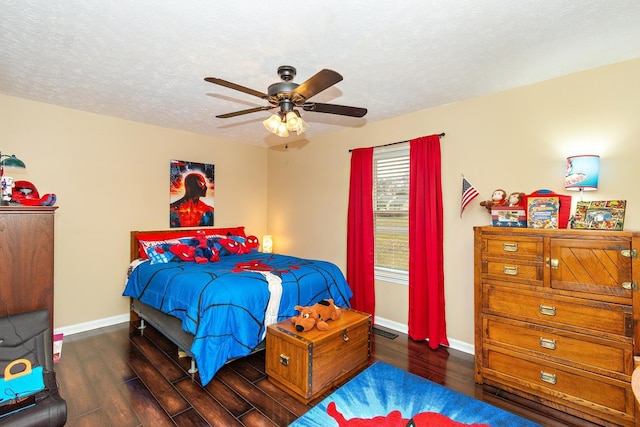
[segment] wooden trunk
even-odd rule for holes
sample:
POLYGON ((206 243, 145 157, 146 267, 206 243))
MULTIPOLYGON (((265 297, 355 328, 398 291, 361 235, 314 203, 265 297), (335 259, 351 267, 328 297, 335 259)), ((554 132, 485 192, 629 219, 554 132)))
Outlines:
POLYGON ((367 365, 370 353, 371 315, 350 309, 342 309, 342 316, 334 321, 328 321, 329 329, 325 331, 313 330, 305 332, 297 332, 289 319, 267 327, 266 350, 266 372, 270 381, 291 394, 303 402, 307 403, 335 385, 346 381, 367 365))

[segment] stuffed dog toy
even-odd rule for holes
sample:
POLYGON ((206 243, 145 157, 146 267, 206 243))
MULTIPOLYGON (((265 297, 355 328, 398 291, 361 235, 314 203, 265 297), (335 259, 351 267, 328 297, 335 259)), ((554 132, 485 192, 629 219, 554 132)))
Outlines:
POLYGON ((323 331, 327 330, 329 327, 326 320, 337 320, 341 315, 341 311, 339 307, 335 306, 334 302, 331 298, 326 300, 323 300, 311 306, 306 307, 300 306, 294 306, 295 309, 300 312, 299 315, 292 317, 291 320, 295 327, 296 331, 300 332, 309 331, 315 326, 318 330, 323 331))

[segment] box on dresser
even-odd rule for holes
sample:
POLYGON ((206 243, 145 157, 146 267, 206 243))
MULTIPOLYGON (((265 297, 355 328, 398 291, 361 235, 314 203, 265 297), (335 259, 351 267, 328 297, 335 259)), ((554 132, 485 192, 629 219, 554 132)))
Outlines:
POLYGON ((367 366, 370 352, 371 315, 354 310, 343 308, 341 318, 328 322, 329 330, 321 331, 315 328, 305 332, 297 332, 293 324, 287 320, 268 326, 266 341, 266 370, 269 380, 301 401, 307 403, 335 385, 345 381, 367 366))
POLYGON ((527 227, 527 218, 525 208, 519 206, 515 207, 501 206, 495 206, 491 208, 492 224, 493 226, 502 227, 527 227))
POLYGON ((633 356, 640 354, 637 323, 640 316, 640 299, 637 288, 640 266, 636 251, 640 243, 640 233, 626 232, 567 230, 509 229, 493 227, 474 227, 475 247, 475 324, 476 382, 504 390, 599 424, 635 426, 635 399, 631 389, 631 376, 634 366, 633 356))

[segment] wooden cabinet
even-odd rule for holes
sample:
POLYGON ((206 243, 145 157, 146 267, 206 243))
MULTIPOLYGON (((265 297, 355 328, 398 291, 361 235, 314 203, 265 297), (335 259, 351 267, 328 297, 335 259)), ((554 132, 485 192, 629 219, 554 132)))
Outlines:
POLYGON ((635 425, 635 399, 630 385, 634 364, 634 357, 640 354, 638 321, 640 317, 640 299, 638 289, 640 266, 636 251, 640 248, 640 233, 588 230, 544 230, 517 228, 476 227, 474 231, 475 247, 475 374, 476 382, 504 390, 602 425, 635 425))
POLYGON ((48 308, 50 314, 51 330, 53 334, 54 250, 54 214, 56 207, 10 207, 0 207, 0 316, 9 315, 42 308, 48 308))

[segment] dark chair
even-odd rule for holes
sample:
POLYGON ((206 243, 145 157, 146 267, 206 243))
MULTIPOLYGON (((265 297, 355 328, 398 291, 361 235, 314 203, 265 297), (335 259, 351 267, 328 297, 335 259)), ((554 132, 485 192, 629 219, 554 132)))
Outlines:
MULTIPOLYGON (((42 366, 44 374, 44 380, 45 388, 23 402, 31 404, 23 409, 8 413, 0 417, 0 426, 32 427, 41 426, 57 427, 65 425, 67 417, 67 406, 65 400, 60 396, 53 366, 52 334, 50 329, 49 314, 47 309, 10 315, 5 317, 0 317, 0 375, 4 375, 4 371, 7 365, 13 361, 21 358, 28 359, 33 367, 42 366)), ((4 405, 1 409, 8 410, 14 408, 4 405)), ((16 407, 19 403, 11 403, 16 407)))

